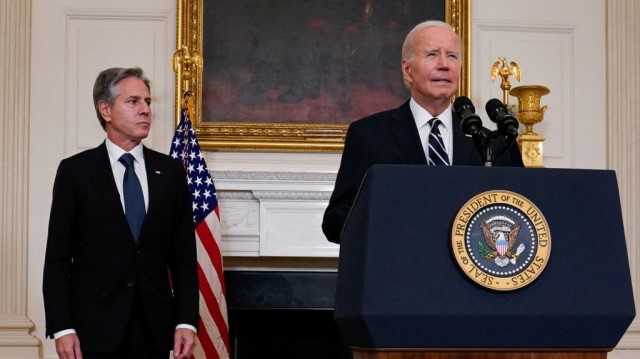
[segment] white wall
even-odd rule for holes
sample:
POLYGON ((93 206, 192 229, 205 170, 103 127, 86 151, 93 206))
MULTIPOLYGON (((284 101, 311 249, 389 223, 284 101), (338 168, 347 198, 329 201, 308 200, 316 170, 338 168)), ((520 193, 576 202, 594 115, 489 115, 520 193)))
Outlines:
MULTIPOLYGON (((544 121, 533 129, 546 138, 544 145, 544 162, 546 167, 577 168, 606 168, 605 23, 605 0, 570 1, 540 0, 535 2, 506 0, 477 0, 472 2, 473 31, 472 38, 473 53, 472 88, 473 97, 479 108, 492 97, 501 98, 500 80, 490 81, 490 66, 500 56, 519 63, 522 70, 521 83, 512 78, 512 86, 536 84, 546 85, 552 92, 541 100, 548 107, 544 121)), ((511 97, 510 104, 517 104, 517 98, 511 97)))

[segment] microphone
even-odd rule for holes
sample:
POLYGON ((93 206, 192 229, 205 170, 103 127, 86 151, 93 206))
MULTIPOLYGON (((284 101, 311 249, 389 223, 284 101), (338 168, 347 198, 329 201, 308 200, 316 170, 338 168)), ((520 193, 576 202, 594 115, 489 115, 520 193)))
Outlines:
POLYGON ((485 107, 487 113, 490 119, 497 124, 498 132, 513 138, 517 137, 519 124, 517 119, 500 100, 494 98, 488 101, 485 107))
POLYGON ((453 112, 461 121, 462 132, 475 138, 483 135, 482 128, 483 130, 482 122, 479 116, 475 114, 475 108, 470 99, 464 96, 461 96, 456 98, 453 105, 453 112))

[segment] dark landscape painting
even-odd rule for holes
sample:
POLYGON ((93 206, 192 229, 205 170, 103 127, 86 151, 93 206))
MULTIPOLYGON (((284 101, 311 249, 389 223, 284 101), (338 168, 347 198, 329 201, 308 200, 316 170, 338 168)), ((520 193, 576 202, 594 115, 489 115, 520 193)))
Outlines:
POLYGON ((402 42, 407 32, 416 24, 427 19, 444 19, 444 1, 406 0, 204 0, 204 45, 203 122, 299 123, 346 124, 369 114, 398 106, 409 97, 403 84, 400 67, 402 42))

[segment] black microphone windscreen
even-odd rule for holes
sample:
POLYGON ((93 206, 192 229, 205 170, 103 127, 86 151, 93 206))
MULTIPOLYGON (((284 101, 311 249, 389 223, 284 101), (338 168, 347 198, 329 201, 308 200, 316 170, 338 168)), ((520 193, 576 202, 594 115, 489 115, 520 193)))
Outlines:
POLYGON ((492 119, 493 121, 494 115, 498 109, 505 108, 504 104, 499 100, 494 98, 487 102, 485 109, 487 113, 492 119))
POLYGON ((460 114, 462 111, 469 110, 473 113, 475 113, 475 108, 472 102, 468 97, 464 96, 460 96, 455 99, 453 106, 453 109, 455 113, 460 114))

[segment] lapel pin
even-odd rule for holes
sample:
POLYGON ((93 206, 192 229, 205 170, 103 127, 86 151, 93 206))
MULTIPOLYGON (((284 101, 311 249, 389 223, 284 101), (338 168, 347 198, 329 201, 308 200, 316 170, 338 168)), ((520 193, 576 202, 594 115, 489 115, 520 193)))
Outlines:
POLYGON ((161 173, 161 171, 157 170, 153 171, 156 172, 154 173, 160 175, 161 173))

